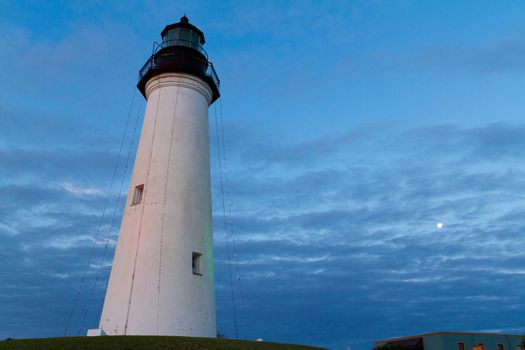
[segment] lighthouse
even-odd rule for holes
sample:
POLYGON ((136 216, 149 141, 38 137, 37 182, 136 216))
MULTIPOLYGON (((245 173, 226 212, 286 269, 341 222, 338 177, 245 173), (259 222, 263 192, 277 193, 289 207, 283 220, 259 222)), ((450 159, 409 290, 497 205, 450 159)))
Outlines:
POLYGON ((208 107, 219 98, 219 79, 203 47, 205 40, 204 34, 184 16, 178 23, 167 25, 161 32, 162 44, 155 43, 152 54, 139 72, 138 89, 147 101, 143 125, 108 286, 98 329, 89 331, 87 335, 156 335, 216 337, 215 295, 211 205, 208 107))

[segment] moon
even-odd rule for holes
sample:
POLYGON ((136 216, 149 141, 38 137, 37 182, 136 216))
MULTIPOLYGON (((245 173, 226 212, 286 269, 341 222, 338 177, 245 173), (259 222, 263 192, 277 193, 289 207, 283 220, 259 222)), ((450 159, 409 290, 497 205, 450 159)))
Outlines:
POLYGON ((445 225, 441 222, 438 222, 436 225, 436 226, 438 229, 442 229, 444 226, 445 225))

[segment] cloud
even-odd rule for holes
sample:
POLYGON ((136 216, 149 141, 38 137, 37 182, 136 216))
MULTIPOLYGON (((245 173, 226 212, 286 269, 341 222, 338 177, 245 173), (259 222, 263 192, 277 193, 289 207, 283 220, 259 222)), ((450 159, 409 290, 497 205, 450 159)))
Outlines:
POLYGON ((464 68, 475 74, 484 74, 505 73, 522 72, 525 68, 525 40, 523 40, 523 32, 518 35, 476 45, 464 45, 452 47, 443 47, 426 53, 423 59, 428 63, 439 66, 452 65, 464 68))
POLYGON ((3 126, 0 141, 0 147, 4 149, 8 148, 11 149, 15 145, 19 148, 37 148, 40 150, 56 149, 58 145, 63 147, 67 145, 68 149, 73 150, 83 149, 87 146, 93 148, 97 147, 103 149, 111 146, 115 144, 114 135, 106 128, 88 121, 76 117, 69 114, 65 115, 37 112, 31 110, 27 108, 0 108, 0 122, 3 126))
MULTIPOLYGON (((352 334, 370 339, 449 328, 452 323, 457 330, 477 329, 477 317, 467 317, 481 309, 480 304, 491 303, 512 314, 505 317, 494 316, 492 308, 482 308, 481 312, 492 324, 510 328, 517 322, 518 315, 514 310, 523 308, 523 300, 517 289, 501 291, 501 285, 509 283, 523 287, 522 266, 525 259, 521 246, 525 243, 524 226, 520 219, 524 197, 520 194, 525 170, 521 165, 524 126, 499 123, 473 127, 444 125, 385 133, 379 129, 360 134, 360 130, 323 136, 313 140, 291 144, 283 142, 257 152, 259 141, 231 150, 230 158, 241 160, 230 170, 233 219, 236 228, 237 266, 241 272, 249 306, 268 297, 273 302, 264 309, 251 307, 247 317, 257 324, 242 330, 251 336, 262 335, 250 329, 264 330, 269 319, 283 327, 282 334, 272 327, 273 336, 305 342, 304 334, 316 333, 308 337, 308 343, 328 345, 320 340, 324 330, 319 328, 319 319, 331 330, 331 337, 359 344, 352 334), (436 230, 437 221, 445 222, 445 230, 436 230), (362 323, 379 325, 375 333, 362 323), (411 315, 412 321, 401 320, 398 315, 411 315), (253 172, 252 164, 263 165, 253 172), (324 144, 331 150, 324 154, 324 144), (381 319, 374 316, 381 309, 381 319)), ((218 276, 227 274, 225 238, 221 233, 216 240, 218 276)), ((220 300, 227 300, 228 286, 218 278, 220 300)), ((215 228, 222 221, 217 211, 215 228)), ((335 341, 330 346, 342 348, 341 342, 335 341)))
POLYGON ((78 197, 91 196, 100 196, 104 195, 104 191, 100 189, 91 187, 87 187, 75 185, 68 182, 67 182, 59 184, 62 188, 78 197))
MULTIPOLYGON (((519 291, 524 287, 522 267, 525 261, 521 246, 525 244, 521 190, 525 171, 518 161, 521 157, 523 125, 490 124, 469 128, 452 124, 385 133, 380 129, 351 130, 295 143, 282 141, 261 150, 257 132, 239 130, 239 135, 250 135, 231 144, 228 150, 232 221, 234 225, 232 258, 240 332, 243 337, 302 342, 340 348, 350 343, 359 348, 368 347, 371 340, 395 335, 444 329, 443 318, 457 330, 479 329, 479 314, 489 321, 483 327, 513 328, 524 303, 519 291), (494 312, 494 308, 482 307, 487 303, 507 311, 504 317, 494 312), (444 230, 434 228, 437 221, 445 222, 444 230), (500 285, 512 285, 516 288, 502 289, 500 285), (411 315, 410 320, 401 319, 399 315, 411 315)), ((8 163, 0 190, 6 196, 0 207, 0 243, 11 248, 0 252, 0 261, 6 262, 2 277, 5 283, 0 290, 2 336, 22 337, 61 334, 92 244, 96 245, 95 264, 100 259, 106 237, 110 238, 110 256, 115 245, 116 230, 109 232, 109 217, 104 221, 99 239, 94 239, 105 194, 101 181, 89 182, 92 177, 102 177, 102 164, 110 166, 113 154, 100 151, 49 151, 4 149, 2 159, 8 163), (27 318, 35 318, 31 328, 19 327, 27 318)), ((232 308, 228 274, 226 238, 222 228, 218 183, 214 181, 214 216, 219 330, 232 336, 232 308)), ((96 274, 100 272, 103 281, 97 285, 85 327, 94 326, 100 308, 110 267, 106 263, 100 271, 88 268, 86 289, 82 293, 72 327, 76 333, 96 274)))
MULTIPOLYGON (((87 21, 74 21, 63 27, 63 31, 51 40, 48 36, 39 35, 27 27, 13 25, 4 23, 0 28, 5 35, 0 40, 0 45, 3 49, 0 53, 0 63, 4 67, 2 77, 16 86, 25 90, 32 87, 45 88, 53 90, 66 86, 74 89, 84 87, 88 80, 95 78, 102 84, 101 78, 114 79, 116 75, 123 72, 122 68, 127 65, 116 65, 112 63, 128 59, 128 55, 132 48, 137 48, 138 40, 136 35, 128 26, 113 22, 101 21, 97 23, 91 23, 87 21), (32 84, 25 84, 26 79, 31 79, 32 84), (14 76, 8 73, 13 71, 19 72, 14 76), (128 40, 118 40, 125 36, 128 40)), ((126 67, 133 67, 132 63, 126 67)))
MULTIPOLYGON (((231 216, 234 223, 234 279, 238 270, 243 291, 235 281, 241 337, 305 343, 344 348, 350 343, 358 348, 368 347, 372 339, 453 327, 458 330, 514 329, 525 303, 519 291, 524 289, 523 208, 525 124, 492 123, 471 127, 449 124, 407 129, 385 126, 362 126, 306 139, 284 138, 263 128, 226 125, 231 216), (446 223, 444 230, 435 230, 437 221, 446 223), (481 327, 478 319, 488 320, 481 327)), ((3 269, 0 273, 0 337, 61 336, 93 243, 97 249, 94 261, 99 261, 106 238, 110 240, 110 256, 115 245, 116 228, 110 229, 109 215, 102 223, 99 237, 95 239, 106 194, 111 196, 110 208, 123 208, 115 193, 125 171, 120 162, 115 186, 109 190, 108 178, 117 158, 118 135, 99 119, 89 121, 75 115, 48 113, 5 105, 0 112, 3 127, 0 142, 0 238, 3 269)), ((114 38, 103 31, 81 26, 54 43, 38 42, 33 48, 29 34, 14 28, 9 33, 20 40, 0 57, 7 70, 32 67, 25 73, 35 77, 35 88, 42 89, 51 77, 61 73, 58 83, 87 78, 84 73, 73 74, 73 68, 84 64, 101 66, 99 55, 111 55, 110 61, 119 61, 114 38), (24 51, 30 53, 18 62, 7 59, 24 51), (41 61, 34 62, 37 50, 41 61)), ((216 160, 214 157, 214 211, 219 329, 232 337, 232 316, 225 236, 222 227, 216 160)), ((519 70, 519 41, 491 48, 479 48, 480 57, 468 52, 450 54, 451 60, 479 70, 519 70)), ((99 270, 87 268, 87 285, 78 304, 85 308, 90 297, 89 290, 98 272, 101 276, 84 329, 95 325, 109 271, 106 264, 99 270)), ((295 10, 289 9, 267 21, 282 21, 295 10)), ((74 328, 80 327, 81 308, 74 317, 74 328)), ((101 88, 110 89, 113 75, 101 88)), ((321 18, 313 27, 331 22, 321 18)), ((242 21, 250 21, 252 14, 246 14, 242 21)), ((102 65, 101 77, 109 66, 102 65)))
MULTIPOLYGON (((394 53, 381 37, 386 27, 377 26, 383 15, 367 17, 361 8, 370 6, 312 2, 307 5, 260 3, 255 7, 241 5, 224 11, 223 4, 207 6, 209 38, 208 49, 222 75, 224 96, 232 96, 233 111, 251 111, 234 123, 225 123, 231 218, 234 224, 231 255, 240 334, 243 338, 316 344, 336 349, 368 349, 373 339, 445 329, 518 331, 525 305, 523 269, 525 265, 523 209, 525 124, 498 123, 470 125, 438 124, 409 128, 383 124, 363 126, 356 115, 351 127, 309 138, 301 137, 303 124, 294 123, 290 134, 279 134, 290 128, 288 117, 295 121, 318 120, 332 113, 346 119, 345 106, 332 105, 334 89, 362 97, 371 92, 378 77, 382 86, 372 100, 352 100, 347 93, 337 98, 347 103, 378 101, 403 98, 392 90, 408 83, 411 97, 423 71, 462 70, 478 75, 522 72, 523 68, 523 39, 511 38, 477 45, 463 44, 432 49, 421 55, 421 49, 394 53), (292 113, 275 101, 308 103, 312 110, 292 113), (397 80, 410 72, 419 74, 418 80, 397 80), (445 222, 444 230, 436 230, 436 222, 445 222), (360 85, 362 81, 371 81, 372 88, 360 85), (261 102, 271 109, 258 108, 261 102)), ((160 18, 157 4, 143 6, 97 5, 69 5, 59 12, 68 19, 53 30, 1 23, 0 77, 5 85, 0 112, 0 264, 0 338, 61 336, 84 271, 88 274, 72 321, 70 335, 97 324, 117 231, 111 224, 114 208, 118 224, 123 203, 115 200, 121 182, 127 188, 128 173, 120 161, 112 189, 109 182, 119 151, 120 133, 129 107, 127 94, 118 86, 132 86, 152 40, 180 5, 166 3, 160 18), (108 258, 99 271, 96 267, 109 238, 108 258), (106 195, 110 195, 109 212, 99 225, 106 195), (93 300, 83 327, 80 323, 89 299, 93 300), (86 266, 93 244, 96 248, 91 266, 86 266), (96 16, 102 6, 108 15, 96 16), (100 281, 89 294, 98 273, 100 281)), ((222 220, 216 158, 213 154, 213 192, 218 320, 219 330, 232 337, 233 331, 227 243, 222 220)), ((20 8, 21 13, 55 23, 35 11, 20 8)), ((131 115, 142 114, 137 99, 131 115)), ((135 151, 125 143, 124 156, 135 151)), ((133 118, 125 140, 129 141, 133 118)))
MULTIPOLYGON (((349 343, 365 348, 375 338, 443 329, 443 318, 456 329, 479 329, 478 315, 490 320, 483 327, 513 328, 524 303, 519 291, 524 287, 522 267, 525 259, 521 246, 525 243, 521 191, 525 169, 521 166, 524 126, 499 123, 470 127, 442 125, 385 133, 382 128, 356 129, 293 143, 282 140, 269 147, 260 147, 263 132, 236 130, 240 137, 228 145, 229 191, 232 199, 231 216, 234 226, 232 257, 240 331, 243 337, 302 342, 340 348, 349 343), (508 310, 505 317, 494 313, 494 308, 482 307, 486 303, 496 304, 499 310, 508 310), (437 221, 445 222, 444 230, 434 228, 437 221), (399 315, 411 315, 411 320, 401 320, 399 315), (516 288, 502 289, 500 285, 512 285, 516 288)), ((110 168, 116 154, 88 147, 81 150, 59 149, 50 144, 48 150, 38 150, 30 142, 27 149, 3 149, 0 155, 3 163, 0 190, 5 199, 0 206, 0 243, 10 249, 0 252, 0 261, 6 262, 2 277, 5 284, 0 289, 2 336, 22 337, 61 334, 63 325, 50 319, 66 320, 92 245, 96 246, 95 265, 101 257, 105 240, 110 239, 110 256, 115 245, 116 229, 109 231, 109 216, 103 222, 99 237, 95 239, 105 194, 103 179, 104 169, 110 168), (19 327, 27 318, 35 318, 31 328, 19 327)), ((218 183, 214 181, 214 216, 219 330, 232 336, 231 299, 228 274, 226 238, 222 228, 218 183)), ((82 294, 72 328, 78 328, 95 276, 99 273, 103 280, 96 287, 85 327, 95 325, 110 267, 105 263, 100 272, 93 268, 88 269, 86 288, 82 294)))

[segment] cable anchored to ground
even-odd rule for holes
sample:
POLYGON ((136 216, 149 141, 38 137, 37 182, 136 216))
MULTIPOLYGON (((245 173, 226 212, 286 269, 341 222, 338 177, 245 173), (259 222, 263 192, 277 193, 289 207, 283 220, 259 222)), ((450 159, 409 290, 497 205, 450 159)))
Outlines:
POLYGON ((136 94, 136 90, 134 88, 133 94, 126 121, 126 125, 122 134, 121 139, 120 146, 115 165, 113 171, 104 206, 98 225, 87 263, 83 271, 80 284, 77 290, 71 310, 68 317, 64 331, 64 336, 67 336, 69 328, 77 307, 86 279, 89 270, 93 259, 96 246, 97 246, 98 240, 106 214, 117 172, 120 162, 124 141, 126 136, 131 114, 134 104, 136 94))
POLYGON ((109 244, 111 241, 111 234, 115 228, 117 215, 123 192, 124 185, 130 162, 134 142, 136 135, 140 113, 140 109, 138 109, 136 115, 133 129, 127 152, 127 156, 122 174, 119 188, 113 211, 111 222, 105 236, 105 243, 102 255, 96 269, 97 273, 91 289, 87 305, 83 315, 82 321, 77 334, 80 335, 93 301, 96 288, 101 277, 103 267, 108 251, 109 244))

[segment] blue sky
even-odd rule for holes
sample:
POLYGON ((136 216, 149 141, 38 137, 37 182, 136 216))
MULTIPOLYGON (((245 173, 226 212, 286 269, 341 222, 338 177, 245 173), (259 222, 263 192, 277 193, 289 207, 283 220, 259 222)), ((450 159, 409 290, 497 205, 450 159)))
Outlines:
MULTIPOLYGON (((207 35, 205 47, 221 78, 221 98, 210 110, 218 321, 219 331, 232 338, 233 330, 225 237, 221 213, 214 117, 222 105, 235 248, 234 271, 239 270, 243 287, 234 284, 241 338, 303 343, 338 349, 370 349, 372 340, 439 330, 525 333, 522 316, 525 310, 525 192, 525 136, 523 87, 525 83, 525 3, 517 1, 222 1, 0 1, 0 189, 3 199, 0 203, 0 337, 61 337, 93 244, 96 248, 93 262, 98 262, 104 251, 105 237, 109 237, 109 256, 113 254, 123 202, 116 199, 121 182, 126 190, 131 165, 126 171, 124 160, 137 142, 130 137, 137 116, 140 124, 145 102, 137 92, 127 128, 125 128, 138 72, 164 25, 177 21, 184 12, 207 35), (115 186, 109 187, 124 131, 123 157, 117 168, 115 186), (107 196, 111 199, 98 241, 94 239, 107 196), (437 221, 446 224, 441 231, 436 228, 437 221), (113 211, 117 224, 111 229, 113 211)), ((111 260, 106 258, 101 269, 90 268, 71 325, 74 333, 96 326, 111 260), (89 294, 97 274, 101 280, 89 294)))

